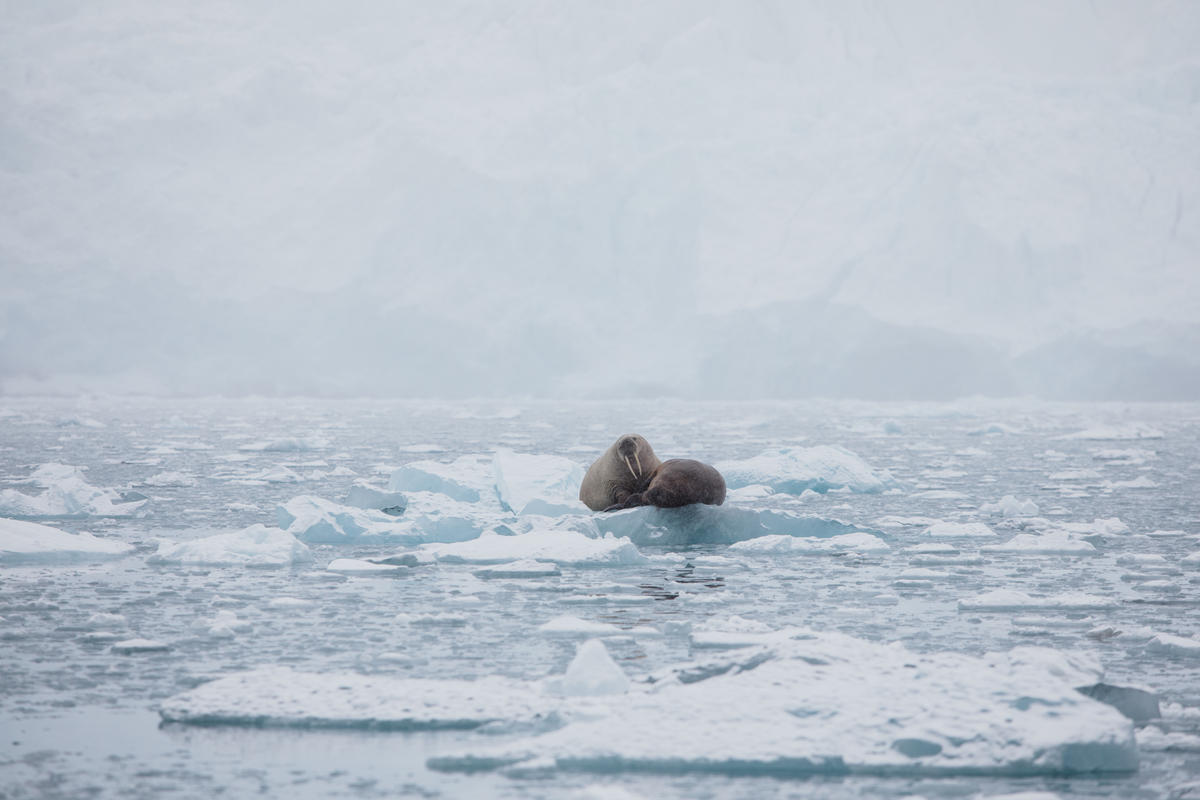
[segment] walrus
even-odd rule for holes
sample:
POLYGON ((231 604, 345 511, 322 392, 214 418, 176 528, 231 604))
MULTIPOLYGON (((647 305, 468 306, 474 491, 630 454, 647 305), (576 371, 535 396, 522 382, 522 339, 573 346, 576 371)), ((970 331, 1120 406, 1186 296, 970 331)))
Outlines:
POLYGON ((631 493, 625 499, 603 509, 609 511, 648 505, 664 508, 674 508, 697 503, 721 505, 726 498, 726 485, 722 475, 712 466, 692 459, 671 459, 661 463, 650 473, 642 491, 631 493))
POLYGON ((589 468, 582 482, 579 494, 579 499, 593 511, 601 511, 625 501, 630 495, 641 492, 647 486, 650 474, 663 463, 658 459, 648 442, 638 434, 626 434, 619 437, 589 468))

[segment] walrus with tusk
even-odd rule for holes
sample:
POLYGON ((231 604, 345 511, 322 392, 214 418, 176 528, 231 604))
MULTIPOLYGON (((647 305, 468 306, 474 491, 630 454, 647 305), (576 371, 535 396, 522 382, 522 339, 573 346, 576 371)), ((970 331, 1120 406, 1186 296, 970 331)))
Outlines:
POLYGON ((725 481, 716 469, 702 462, 686 459, 659 460, 647 441, 638 434, 627 434, 620 437, 591 465, 581 485, 579 499, 593 511, 610 511, 644 505, 663 507, 678 507, 695 503, 718 505, 723 503, 726 493, 725 481))

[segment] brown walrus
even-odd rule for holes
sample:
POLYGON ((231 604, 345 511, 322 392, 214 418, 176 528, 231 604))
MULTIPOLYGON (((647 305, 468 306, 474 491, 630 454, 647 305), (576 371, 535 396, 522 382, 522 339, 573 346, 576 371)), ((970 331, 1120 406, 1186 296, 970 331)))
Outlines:
POLYGON ((650 475, 661 463, 646 440, 638 434, 621 435, 589 468, 582 482, 579 494, 579 499, 593 511, 602 511, 615 504, 622 503, 631 495, 642 491, 647 484, 650 475))
POLYGON ((649 476, 644 488, 627 496, 624 500, 607 507, 604 511, 613 511, 637 506, 648 505, 664 508, 674 508, 697 503, 721 505, 726 497, 726 485, 722 475, 712 466, 692 459, 670 459, 660 464, 649 476))
POLYGON ((618 438, 603 455, 591 465, 581 485, 579 499, 593 511, 608 511, 644 505, 651 505, 667 508, 699 503, 722 505, 726 495, 725 481, 718 471, 709 465, 689 459, 673 459, 661 463, 645 439, 637 434, 627 434, 618 438))

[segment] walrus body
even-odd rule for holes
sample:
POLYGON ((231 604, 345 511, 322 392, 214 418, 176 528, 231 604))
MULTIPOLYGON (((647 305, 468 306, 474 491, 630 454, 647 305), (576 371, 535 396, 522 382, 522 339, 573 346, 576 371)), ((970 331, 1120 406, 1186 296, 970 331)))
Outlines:
POLYGON ((582 482, 579 495, 580 500, 593 511, 599 511, 623 502, 631 495, 642 491, 647 485, 651 474, 662 464, 646 440, 638 434, 627 434, 618 438, 608 450, 590 466, 582 482))
POLYGON ((640 490, 604 509, 610 511, 646 505, 664 508, 674 508, 697 503, 721 505, 726 497, 726 484, 720 473, 713 466, 689 459, 671 459, 661 463, 650 474, 640 490))

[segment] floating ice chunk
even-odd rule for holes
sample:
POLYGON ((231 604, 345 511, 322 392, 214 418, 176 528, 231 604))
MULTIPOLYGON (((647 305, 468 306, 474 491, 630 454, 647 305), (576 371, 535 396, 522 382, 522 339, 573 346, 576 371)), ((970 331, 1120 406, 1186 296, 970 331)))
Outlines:
POLYGON ((1158 484, 1146 476, 1143 475, 1133 479, 1122 481, 1113 481, 1107 480, 1103 482, 1102 486, 1107 489, 1146 489, 1157 488, 1158 484))
POLYGON ((44 490, 38 495, 29 495, 13 489, 0 490, 0 514, 17 517, 40 517, 129 516, 145 504, 145 498, 126 502, 116 490, 98 488, 85 481, 80 468, 56 463, 40 465, 29 477, 28 482, 44 490))
POLYGON ((860 528, 840 521, 798 515, 783 511, 757 510, 726 505, 720 506, 695 504, 679 508, 640 507, 594 516, 598 530, 631 539, 635 545, 655 545, 674 546, 692 544, 726 544, 773 534, 812 537, 826 537, 858 532, 860 528))
POLYGON ((378 730, 470 729, 496 720, 531 721, 553 712, 560 701, 541 693, 537 684, 495 677, 472 680, 407 679, 351 674, 315 674, 295 672, 285 667, 267 667, 218 679, 166 700, 159 709, 165 721, 188 723, 317 728, 366 728, 378 730))
POLYGON ((1200 736, 1193 734, 1176 731, 1167 732, 1153 725, 1149 725, 1137 730, 1136 735, 1139 749, 1143 751, 1200 753, 1200 736))
POLYGON ((220 610, 213 620, 199 620, 196 626, 212 637, 225 639, 234 638, 236 634, 250 631, 252 628, 251 624, 237 617, 235 612, 228 610, 220 610))
POLYGON ((507 536, 488 531, 477 539, 458 543, 423 545, 419 551, 439 561, 463 563, 496 563, 521 559, 530 559, 564 565, 583 566, 601 566, 648 564, 649 559, 642 555, 628 538, 617 538, 609 534, 599 538, 593 538, 573 531, 550 528, 534 530, 513 536, 507 536))
POLYGON ((587 621, 571 615, 560 615, 539 626, 538 631, 544 634, 574 636, 599 636, 612 635, 624 633, 622 629, 614 625, 606 623, 587 621))
POLYGON ((330 572, 357 575, 388 575, 405 574, 411 571, 410 567, 349 558, 340 558, 332 560, 326 568, 330 572))
POLYGON ((1108 598, 1078 593, 1069 593, 1047 597, 1034 597, 1016 590, 1002 589, 985 593, 972 598, 960 599, 957 606, 961 610, 988 611, 1007 611, 1037 609, 1085 610, 1114 608, 1118 605, 1116 601, 1108 598))
POLYGON ((287 467, 282 465, 278 465, 269 467, 245 477, 243 480, 254 482, 279 483, 298 483, 304 480, 299 474, 287 467))
POLYGON ((938 538, 968 538, 991 537, 996 535, 994 531, 984 523, 970 522, 966 523, 952 522, 937 522, 927 528, 922 532, 923 536, 938 538))
POLYGON ((106 424, 94 418, 77 414, 61 416, 55 421, 55 425, 59 427, 83 427, 95 429, 107 428, 106 424))
POLYGON ((1069 532, 1083 535, 1094 543, 1102 540, 1105 536, 1125 534, 1130 532, 1130 528, 1117 517, 1103 519, 1097 518, 1092 523, 1072 522, 1066 522, 1056 523, 1057 527, 1069 532))
POLYGON ((1181 564, 1188 567, 1200 567, 1200 551, 1185 556, 1180 561, 1181 564))
POLYGON ((747 486, 731 489, 727 491, 727 502, 737 502, 741 503, 758 501, 763 500, 776 493, 771 487, 757 484, 752 484, 747 486))
POLYGON ((360 480, 352 486, 347 495, 346 505, 365 509, 378 510, 392 516, 402 515, 407 506, 407 499, 401 492, 392 492, 381 489, 360 480))
POLYGON ((128 627, 128 621, 124 615, 104 612, 99 612, 91 614, 84 624, 85 627, 93 630, 110 629, 122 629, 128 627))
POLYGON ((936 500, 964 500, 968 498, 968 495, 961 491, 941 489, 933 489, 914 493, 912 497, 917 499, 936 500))
POLYGON ((496 744, 472 743, 465 751, 428 760, 430 768, 446 770, 497 768, 528 762, 559 770, 798 775, 818 773, 966 775, 1067 774, 1136 770, 1137 754, 1131 722, 1114 709, 1075 691, 1080 670, 1060 654, 1031 647, 980 658, 959 654, 917 654, 895 645, 869 643, 834 634, 802 634, 770 644, 771 658, 758 651, 744 667, 718 668, 691 682, 667 678, 656 683, 654 691, 630 692, 611 703, 604 717, 571 719, 560 729, 496 744))
POLYGON ((1164 438, 1164 433, 1160 430, 1143 423, 1127 423, 1116 425, 1102 425, 1093 427, 1080 431, 1055 437, 1061 440, 1125 440, 1158 439, 1164 438))
POLYGON ((1158 633, 1148 641, 1145 648, 1148 652, 1191 657, 1200 656, 1200 638, 1192 637, 1186 637, 1163 633, 1158 633))
POLYGON ((1178 594, 1182 592, 1181 587, 1171 581, 1160 579, 1147 580, 1136 583, 1134 587, 1137 591, 1156 592, 1162 594, 1178 594))
POLYGON ((344 465, 339 465, 328 473, 330 477, 352 477, 356 475, 355 471, 344 465))
POLYGON ((1005 423, 997 422, 992 422, 968 431, 968 435, 977 436, 1005 435, 1020 434, 1021 430, 1005 423))
POLYGON ((295 609, 312 607, 315 603, 310 599, 282 596, 281 597, 273 598, 267 604, 269 608, 284 609, 295 609))
POLYGON ((164 652, 171 649, 170 645, 159 641, 142 638, 136 638, 117 642, 111 646, 111 651, 115 653, 124 655, 140 653, 157 652, 164 652))
POLYGON ((326 449, 329 445, 327 440, 317 437, 283 437, 274 439, 262 440, 241 445, 237 449, 244 452, 302 452, 326 449))
POLYGON ((749 459, 723 461, 714 465, 723 475, 729 487, 736 488, 757 484, 769 486, 775 491, 799 495, 808 489, 822 493, 835 489, 846 488, 855 492, 879 492, 895 482, 888 470, 875 471, 854 453, 842 447, 823 445, 814 447, 793 447, 770 451, 749 459))
POLYGON ((1001 516, 1005 518, 1022 517, 1033 517, 1039 513, 1039 507, 1032 500, 1019 500, 1012 495, 1006 495, 996 503, 985 503, 980 506, 979 510, 981 514, 989 516, 1001 516))
POLYGON ((890 550, 890 545, 870 533, 856 532, 821 538, 770 535, 731 544, 729 550, 734 552, 758 554, 839 554, 849 552, 882 552, 890 550))
POLYGON ((595 638, 582 643, 561 679, 548 681, 547 690, 562 695, 575 696, 593 696, 623 694, 629 690, 630 680, 611 657, 602 641, 595 638))
POLYGON ((511 562, 493 565, 473 572, 477 577, 490 579, 501 578, 532 578, 559 576, 561 572, 555 564, 551 563, 532 560, 519 560, 511 562))
POLYGON ((578 497, 585 471, 582 466, 561 456, 549 455, 519 454, 507 449, 498 449, 493 456, 494 482, 501 504, 508 510, 519 515, 532 514, 557 515, 589 512, 578 497))
POLYGON ((1143 722, 1161 717, 1158 695, 1152 691, 1138 687, 1113 685, 1102 682, 1078 688, 1081 693, 1105 703, 1115 708, 1128 718, 1136 722, 1143 722))
POLYGON ((1054 481, 1067 481, 1090 480, 1099 479, 1103 477, 1100 473, 1092 469, 1071 469, 1048 474, 1048 479, 1054 481))
POLYGON ((987 552, 1034 554, 1079 555, 1094 555, 1098 552, 1093 545, 1066 531, 1052 531, 1044 534, 1018 534, 1005 543, 996 545, 984 545, 979 550, 987 552))
POLYGON ((196 485, 196 480, 195 476, 185 473, 177 471, 164 471, 149 477, 142 481, 142 485, 154 487, 189 487, 196 485))
POLYGON ((919 516, 907 516, 887 515, 873 520, 873 524, 879 527, 884 528, 921 527, 927 527, 940 522, 935 518, 919 516))
POLYGON ((45 525, 33 522, 0 518, 0 564, 67 562, 118 557, 130 553, 134 547, 125 543, 97 537, 92 534, 84 532, 73 534, 45 525))
POLYGON ((235 532, 229 532, 183 542, 176 542, 160 539, 157 552, 146 559, 150 564, 189 564, 219 566, 276 567, 311 561, 313 557, 308 547, 291 534, 278 529, 256 524, 235 532))
POLYGON ((340 543, 363 538, 374 538, 383 539, 411 534, 409 528, 398 523, 396 518, 383 512, 345 506, 311 495, 300 495, 275 508, 277 525, 304 542, 314 543, 340 543))
POLYGON ((484 499, 495 500, 494 471, 491 455, 465 455, 448 464, 434 461, 417 461, 401 466, 392 472, 388 487, 390 491, 411 492, 433 492, 446 495, 455 500, 468 503, 476 503, 484 499))

